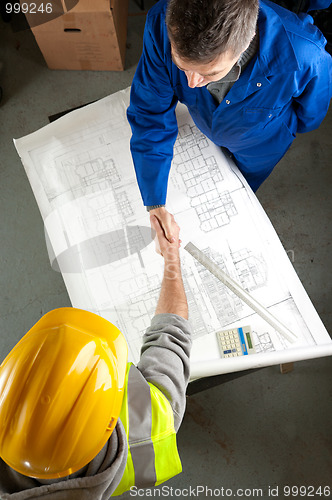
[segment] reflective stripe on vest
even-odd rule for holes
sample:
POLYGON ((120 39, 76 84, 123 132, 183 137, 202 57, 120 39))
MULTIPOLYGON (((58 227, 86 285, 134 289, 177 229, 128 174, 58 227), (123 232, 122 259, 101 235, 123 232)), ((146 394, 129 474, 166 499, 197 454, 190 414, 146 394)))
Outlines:
POLYGON ((151 487, 162 483, 181 472, 182 468, 177 449, 173 413, 170 403, 160 390, 146 381, 138 369, 133 365, 128 363, 123 403, 119 417, 125 429, 128 443, 128 456, 125 471, 119 484, 112 496, 120 495, 134 486, 141 488, 151 487))

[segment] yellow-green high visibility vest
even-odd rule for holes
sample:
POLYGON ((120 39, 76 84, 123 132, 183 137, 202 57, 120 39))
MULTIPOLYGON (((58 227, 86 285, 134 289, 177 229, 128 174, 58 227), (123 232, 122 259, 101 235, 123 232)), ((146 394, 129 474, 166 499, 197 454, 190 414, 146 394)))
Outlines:
POLYGON ((181 472, 182 468, 177 448, 173 413, 170 403, 160 390, 146 381, 142 374, 132 363, 128 363, 126 377, 124 395, 120 416, 121 421, 125 429, 128 443, 128 456, 125 471, 119 484, 112 496, 120 495, 134 486, 138 488, 144 488, 156 486, 181 472))

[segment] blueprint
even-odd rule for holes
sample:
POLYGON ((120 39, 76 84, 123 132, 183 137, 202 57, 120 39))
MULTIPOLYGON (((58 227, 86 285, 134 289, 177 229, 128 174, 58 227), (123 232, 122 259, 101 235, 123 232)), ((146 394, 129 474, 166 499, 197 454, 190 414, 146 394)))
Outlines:
MULTIPOLYGON (((195 126, 185 107, 179 104, 176 110, 179 129, 168 186, 167 208, 175 217, 181 229, 182 247, 190 240, 296 335, 296 341, 291 344, 181 247, 183 279, 189 306, 190 319, 194 329, 191 362, 192 378, 332 354, 332 341, 298 278, 282 245, 263 209, 231 159, 205 137, 195 126), (219 330, 250 324, 257 354, 221 360, 216 334, 219 330)), ((45 235, 51 265, 55 272, 61 272, 73 306, 89 310, 114 323, 126 336, 129 346, 130 361, 138 362, 143 334, 149 326, 157 304, 163 272, 163 258, 156 253, 148 215, 139 193, 129 147, 131 132, 126 117, 126 109, 129 103, 129 88, 64 116, 34 133, 14 141, 22 161, 44 221, 45 235)))

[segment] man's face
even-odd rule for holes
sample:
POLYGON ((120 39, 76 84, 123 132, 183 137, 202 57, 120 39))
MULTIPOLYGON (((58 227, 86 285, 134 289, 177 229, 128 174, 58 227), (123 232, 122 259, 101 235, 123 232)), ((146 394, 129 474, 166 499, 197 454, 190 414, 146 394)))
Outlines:
POLYGON ((217 81, 226 76, 234 65, 238 60, 241 54, 238 54, 235 58, 232 52, 226 52, 222 54, 210 63, 206 64, 190 62, 182 59, 177 53, 173 45, 171 45, 172 59, 174 64, 181 70, 185 72, 187 79, 189 88, 202 87, 209 83, 217 81))

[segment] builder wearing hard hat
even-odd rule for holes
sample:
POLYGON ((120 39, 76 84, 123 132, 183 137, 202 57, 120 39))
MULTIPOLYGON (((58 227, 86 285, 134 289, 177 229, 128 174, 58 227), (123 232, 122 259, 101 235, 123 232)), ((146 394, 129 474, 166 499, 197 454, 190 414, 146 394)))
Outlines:
POLYGON ((189 375, 189 355, 191 343, 191 329, 188 320, 188 308, 182 281, 179 254, 179 228, 172 218, 172 228, 176 238, 172 244, 168 242, 156 218, 152 216, 150 221, 156 232, 160 252, 164 257, 164 275, 156 313, 144 337, 140 360, 137 367, 127 362, 127 344, 121 332, 109 322, 93 313, 73 308, 64 308, 51 311, 41 318, 13 349, 0 366, 0 499, 18 500, 30 498, 65 499, 107 499, 112 495, 119 495, 133 487, 139 488, 150 487, 162 483, 180 472, 181 466, 176 444, 176 432, 180 425, 185 410, 185 393, 189 375))

